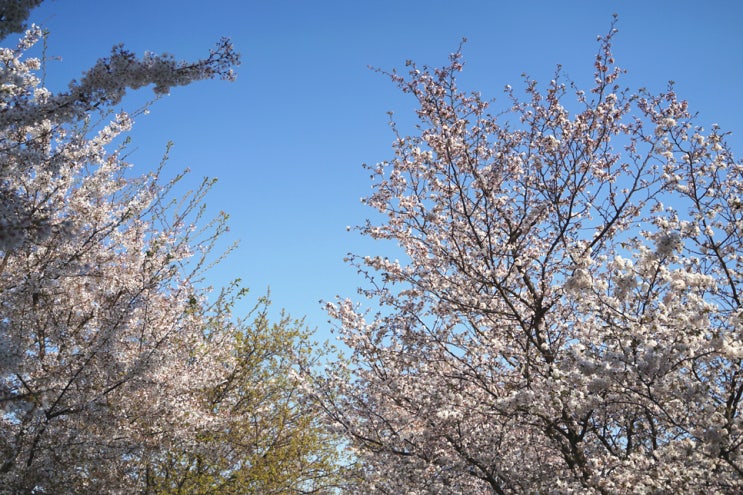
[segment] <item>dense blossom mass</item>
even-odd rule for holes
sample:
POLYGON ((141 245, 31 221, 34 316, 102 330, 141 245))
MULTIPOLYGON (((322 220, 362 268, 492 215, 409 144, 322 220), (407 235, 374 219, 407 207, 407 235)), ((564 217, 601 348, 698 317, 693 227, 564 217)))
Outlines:
MULTIPOLYGON (((129 90, 151 85, 157 93, 204 78, 230 78, 238 57, 228 40, 222 40, 206 59, 190 63, 149 54, 140 59, 119 46, 60 94, 54 94, 40 85, 38 73, 44 61, 26 55, 43 33, 31 25, 15 48, 0 48, 0 494, 211 493, 286 493, 297 490, 316 491, 333 483, 331 468, 337 453, 302 394, 294 369, 315 359, 301 325, 287 318, 273 324, 267 319, 264 302, 243 320, 232 316, 233 305, 244 292, 236 285, 210 293, 203 279, 204 270, 217 259, 210 253, 225 229, 226 214, 205 222, 203 199, 212 182, 208 180, 184 197, 174 197, 173 186, 182 176, 163 184, 157 172, 134 178, 116 140, 132 126, 132 117, 122 112, 107 125, 95 126, 129 90)), ((0 2, 0 34, 19 30, 34 2, 0 2)))
POLYGON ((743 393, 743 165, 734 159, 719 128, 703 129, 672 87, 658 94, 624 89, 610 49, 614 31, 599 40, 594 86, 585 93, 559 73, 544 87, 527 77, 523 94, 506 86, 507 110, 496 116, 489 114, 489 102, 457 88, 456 75, 463 69, 460 52, 441 70, 409 64, 408 74, 388 73, 401 90, 417 98, 419 122, 415 136, 396 135, 393 160, 369 167, 376 185, 365 202, 382 214, 359 228, 371 238, 395 240, 407 256, 406 262, 381 256, 349 258, 369 282, 360 293, 380 306, 370 312, 344 298, 328 306, 351 353, 345 366, 332 366, 327 377, 316 377, 315 390, 359 461, 360 493, 412 494, 629 493, 739 493, 743 488, 743 427, 740 410, 743 393))
MULTIPOLYGON (((222 39, 207 59, 192 63, 175 61, 170 55, 160 56, 148 53, 141 60, 121 46, 114 47, 111 56, 100 60, 80 80, 71 82, 67 91, 55 95, 40 86, 36 71, 40 68, 41 60, 34 58, 23 58, 23 54, 40 40, 43 30, 33 25, 14 49, 6 48, 0 49, 0 61, 5 70, 1 73, 2 98, 0 102, 0 129, 6 130, 0 138, 0 177, 5 179, 0 190, 0 249, 6 250, 20 246, 27 237, 44 238, 53 226, 47 214, 48 205, 41 200, 36 204, 14 185, 13 181, 43 167, 42 172, 56 174, 65 166, 66 154, 49 152, 54 148, 53 132, 61 126, 83 122, 89 112, 119 103, 128 90, 153 84, 155 93, 167 93, 171 87, 185 85, 197 80, 218 77, 234 79, 232 68, 239 59, 228 39, 222 39)), ((117 127, 111 129, 102 139, 109 139, 122 130, 117 127)))

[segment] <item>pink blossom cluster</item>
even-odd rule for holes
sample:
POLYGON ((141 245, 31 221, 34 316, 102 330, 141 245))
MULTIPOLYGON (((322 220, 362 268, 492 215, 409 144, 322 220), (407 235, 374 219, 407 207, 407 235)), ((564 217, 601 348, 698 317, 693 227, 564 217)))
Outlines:
MULTIPOLYGON (((233 69, 239 62, 239 56, 228 39, 222 38, 206 59, 193 62, 176 61, 172 56, 147 53, 141 59, 121 46, 114 47, 110 56, 101 59, 77 81, 71 81, 68 91, 53 94, 41 86, 37 75, 41 62, 35 58, 24 58, 24 53, 41 39, 43 30, 33 25, 25 34, 14 49, 0 48, 0 252, 16 249, 26 242, 33 242, 45 238, 59 225, 52 222, 43 196, 32 200, 29 193, 21 182, 25 176, 38 172, 55 174, 67 173, 68 163, 62 141, 71 139, 62 129, 84 121, 91 112, 103 111, 119 103, 127 91, 151 85, 156 94, 168 93, 172 87, 186 85, 199 80, 214 78, 234 79, 233 69)), ((40 2, 27 2, 29 8, 40 2)))
MULTIPOLYGON (((191 194, 174 203, 171 191, 178 179, 162 184, 158 171, 132 179, 120 148, 112 143, 132 126, 131 117, 123 112, 97 131, 83 125, 92 116, 119 102, 126 91, 153 84, 157 94, 204 78, 233 78, 232 68, 239 60, 228 40, 222 40, 206 59, 190 63, 150 54, 140 59, 118 46, 64 93, 54 94, 39 85, 40 61, 24 54, 42 36, 39 27, 31 26, 15 48, 0 48, 0 493, 135 493, 146 489, 167 455, 188 452, 195 457, 207 452, 229 463, 243 462, 229 442, 220 447, 205 440, 216 432, 227 431, 246 420, 244 415, 260 416, 260 409, 236 408, 241 393, 223 386, 243 367, 236 352, 237 336, 248 323, 233 319, 230 308, 239 294, 234 286, 212 295, 201 281, 204 269, 213 261, 211 250, 225 229, 225 214, 208 223, 203 220, 203 196, 213 182, 207 180, 191 194), (220 387, 223 394, 208 400, 208 391, 220 387)), ((12 8, 27 9, 39 2, 0 2, 0 22, 7 22, 12 8)), ((269 397, 269 382, 255 385, 255 394, 269 397)))
POLYGON ((583 92, 558 72, 545 87, 526 77, 523 93, 507 86, 508 111, 491 115, 488 100, 458 88, 456 77, 463 65, 458 51, 447 66, 436 70, 409 63, 408 74, 388 74, 399 87, 418 101, 418 134, 395 137, 393 158, 370 168, 374 181, 373 193, 363 201, 380 213, 359 229, 369 237, 395 241, 408 257, 401 262, 373 256, 349 258, 369 283, 359 293, 378 305, 375 311, 345 298, 327 306, 351 355, 316 379, 314 390, 359 461, 360 493, 564 494, 669 493, 734 494, 743 490, 743 202, 743 164, 735 160, 719 128, 703 129, 671 86, 658 95, 624 89, 611 50, 614 29, 599 41, 592 89, 583 92))

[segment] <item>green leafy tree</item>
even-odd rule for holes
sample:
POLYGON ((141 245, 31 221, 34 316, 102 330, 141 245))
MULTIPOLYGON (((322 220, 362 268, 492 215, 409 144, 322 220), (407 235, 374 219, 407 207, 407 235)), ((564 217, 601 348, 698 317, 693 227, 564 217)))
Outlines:
MULTIPOLYGON (((315 367, 323 355, 310 340, 310 334, 300 322, 283 314, 278 322, 272 322, 267 315, 269 300, 264 298, 249 316, 235 324, 232 353, 235 359, 220 383, 204 390, 202 396, 205 406, 224 419, 220 431, 207 431, 198 437, 197 442, 179 446, 148 465, 148 493, 175 494, 245 494, 332 493, 343 484, 341 452, 338 448, 338 440, 320 421, 322 415, 300 381, 298 371, 304 367, 315 367)), ((220 308, 218 315, 228 308, 220 308)), ((212 322, 218 325, 226 322, 212 322)))

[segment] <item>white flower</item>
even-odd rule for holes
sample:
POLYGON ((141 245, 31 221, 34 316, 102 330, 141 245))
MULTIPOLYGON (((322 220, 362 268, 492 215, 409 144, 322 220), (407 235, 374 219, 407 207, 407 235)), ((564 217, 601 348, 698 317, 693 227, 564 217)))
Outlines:
POLYGON ((593 284, 592 279, 589 273, 586 269, 582 268, 578 268, 567 281, 564 286, 565 289, 572 292, 578 292, 587 289, 591 288, 593 284))

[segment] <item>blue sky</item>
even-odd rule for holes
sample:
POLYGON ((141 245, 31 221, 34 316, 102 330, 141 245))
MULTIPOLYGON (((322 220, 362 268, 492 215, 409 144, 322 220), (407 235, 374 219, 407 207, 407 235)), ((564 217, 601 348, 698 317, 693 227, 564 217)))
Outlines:
POLYGON ((216 0, 211 2, 184 0, 49 0, 33 12, 31 20, 49 30, 48 55, 62 58, 48 66, 48 84, 60 89, 120 42, 141 55, 145 50, 174 53, 180 59, 202 58, 221 36, 230 36, 244 59, 236 83, 209 81, 175 89, 135 123, 131 160, 142 173, 157 166, 168 141, 174 141, 169 168, 174 173, 189 166, 193 173, 187 180, 195 186, 203 176, 218 176, 219 182, 207 201, 211 210, 230 213, 231 239, 241 241, 238 250, 212 273, 212 283, 219 285, 239 276, 256 297, 270 286, 275 306, 305 319, 321 339, 329 337, 327 319, 318 300, 332 300, 336 294, 353 297, 361 279, 342 261, 346 253, 385 254, 391 249, 346 231, 346 226, 361 224, 371 213, 358 199, 369 192, 371 183, 361 164, 379 162, 392 157, 388 110, 408 123, 415 109, 413 101, 368 67, 402 68, 406 59, 433 66, 443 65, 465 36, 463 86, 497 98, 505 84, 519 85, 522 72, 546 83, 559 62, 576 82, 590 82, 597 35, 607 33, 613 13, 620 15, 614 51, 619 64, 630 71, 624 84, 658 90, 674 79, 679 95, 688 100, 704 125, 715 123, 732 132, 733 150, 741 150, 743 127, 741 93, 743 70, 743 2, 710 0, 536 1, 531 2, 414 0, 216 0))

